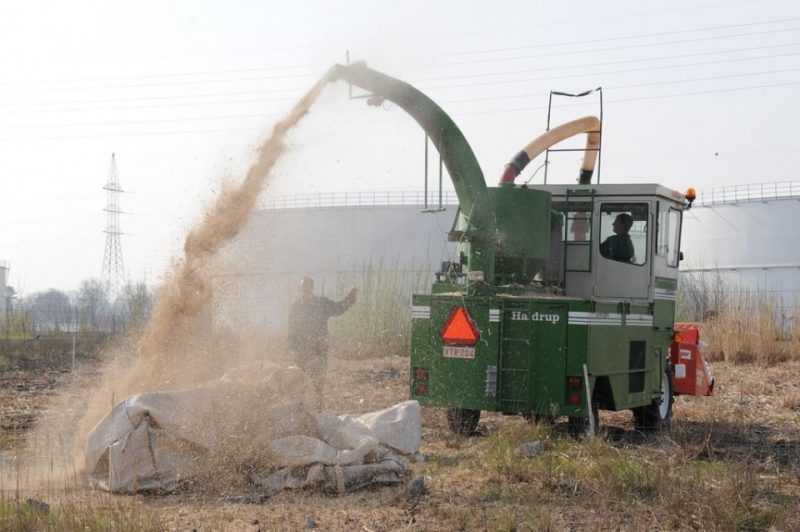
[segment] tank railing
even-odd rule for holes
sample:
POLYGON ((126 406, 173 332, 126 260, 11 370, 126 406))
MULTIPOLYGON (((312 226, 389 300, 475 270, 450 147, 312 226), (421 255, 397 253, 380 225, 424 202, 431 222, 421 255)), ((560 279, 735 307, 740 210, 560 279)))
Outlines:
POLYGON ((742 202, 770 200, 800 197, 800 181, 781 181, 779 182, 761 183, 723 186, 700 191, 697 202, 700 205, 709 205, 728 204, 742 202))
MULTIPOLYGON (((364 191, 360 192, 333 192, 270 196, 265 199, 262 207, 266 210, 272 210, 329 207, 386 206, 426 206, 426 193, 422 191, 364 191)), ((707 190, 700 190, 696 205, 714 205, 787 198, 800 198, 800 181, 781 181, 779 182, 733 185, 712 188, 707 190)), ((455 191, 443 190, 442 195, 442 205, 455 206, 459 204, 455 191)), ((439 204, 439 191, 427 191, 427 204, 439 204)))
MULTIPOLYGON (((426 194, 422 191, 370 191, 365 192, 334 192, 285 195, 266 197, 263 204, 263 210, 275 210, 330 207, 345 207, 400 206, 415 206, 424 207, 426 203, 426 194)), ((458 206, 458 198, 455 192, 444 190, 441 197, 442 205, 458 206)), ((439 191, 428 191, 427 198, 427 204, 439 204, 439 191)))

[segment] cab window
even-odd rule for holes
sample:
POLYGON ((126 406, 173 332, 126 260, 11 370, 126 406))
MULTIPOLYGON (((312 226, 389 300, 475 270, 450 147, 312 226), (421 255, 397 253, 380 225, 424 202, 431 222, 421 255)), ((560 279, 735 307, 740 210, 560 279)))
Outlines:
POLYGON ((679 255, 680 235, 682 212, 671 207, 669 211, 668 238, 669 246, 667 252, 667 262, 670 267, 677 267, 679 264, 679 255))
POLYGON ((593 204, 589 201, 569 201, 553 203, 552 208, 561 215, 562 222, 559 228, 562 247, 560 251, 564 260, 563 267, 566 272, 591 272, 592 235, 594 234, 592 221, 593 215, 593 204))
POLYGON ((647 253, 647 239, 648 205, 644 203, 603 203, 600 210, 600 231, 599 248, 600 254, 603 258, 633 265, 642 265, 646 263, 647 253))
POLYGON ((565 217, 565 223, 563 228, 562 237, 562 241, 579 242, 586 242, 590 240, 591 230, 591 219, 590 204, 578 205, 572 204, 570 210, 564 213, 565 217))
POLYGON ((672 208, 660 210, 659 215, 658 231, 656 251, 658 255, 666 256, 668 266, 673 267, 677 267, 679 263, 679 252, 680 232, 682 213, 678 209, 672 208))

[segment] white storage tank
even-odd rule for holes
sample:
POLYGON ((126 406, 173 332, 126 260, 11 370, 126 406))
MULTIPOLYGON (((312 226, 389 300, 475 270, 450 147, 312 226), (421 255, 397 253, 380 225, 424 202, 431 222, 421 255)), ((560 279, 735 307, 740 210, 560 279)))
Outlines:
MULTIPOLYGON (((286 309, 294 297, 298 276, 307 274, 315 277, 317 292, 335 298, 343 296, 350 284, 361 285, 366 268, 379 269, 391 280, 399 280, 408 285, 409 293, 427 291, 441 261, 454 259, 455 245, 446 241, 456 210, 457 200, 452 191, 441 198, 445 210, 423 215, 424 197, 421 192, 369 192, 354 193, 313 194, 272 198, 266 208, 254 215, 243 235, 224 253, 222 273, 215 278, 215 283, 223 285, 228 298, 226 314, 265 324, 268 328, 281 326, 286 309)), ((734 186, 701 191, 694 206, 684 214, 682 241, 684 280, 705 276, 734 293, 744 288, 779 300, 782 318, 792 321, 800 294, 800 181, 734 186)), ((428 207, 438 207, 437 196, 429 198, 428 207)))
POLYGON ((703 277, 732 292, 748 290, 778 301, 784 318, 789 320, 793 318, 800 293, 800 182, 780 182, 723 187, 701 192, 694 207, 684 214, 682 249, 685 256, 680 269, 686 273, 685 279, 703 277))
POLYGON ((226 296, 221 314, 236 322, 244 320, 271 329, 283 327, 289 305, 297 296, 296 288, 301 275, 314 277, 316 293, 335 299, 342 298, 351 285, 361 286, 375 279, 407 294, 409 303, 412 292, 428 292, 435 271, 439 271, 442 261, 454 260, 455 244, 448 242, 447 236, 455 217, 457 200, 453 192, 443 195, 440 211, 438 193, 430 198, 426 214, 424 195, 418 192, 371 192, 355 193, 314 194, 269 198, 266 208, 254 214, 243 233, 224 251, 214 282, 226 296))

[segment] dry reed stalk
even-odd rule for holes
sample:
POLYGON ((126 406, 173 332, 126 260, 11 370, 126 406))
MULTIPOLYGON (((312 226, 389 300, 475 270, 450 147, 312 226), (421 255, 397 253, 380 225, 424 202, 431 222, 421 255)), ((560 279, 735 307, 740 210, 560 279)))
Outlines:
POLYGON ((708 344, 707 357, 710 361, 720 360, 736 363, 756 363, 766 365, 772 365, 792 359, 800 359, 800 337, 788 326, 784 323, 779 299, 761 293, 744 290, 739 290, 729 294, 723 303, 707 314, 706 319, 701 326, 701 338, 708 344))

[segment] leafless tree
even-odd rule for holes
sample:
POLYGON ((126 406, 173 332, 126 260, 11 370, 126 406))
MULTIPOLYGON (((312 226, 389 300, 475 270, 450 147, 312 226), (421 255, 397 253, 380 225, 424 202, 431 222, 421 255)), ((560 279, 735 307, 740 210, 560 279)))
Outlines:
POLYGON ((34 331, 59 331, 68 330, 74 326, 75 322, 74 308, 70 298, 66 293, 55 289, 50 289, 45 291, 35 293, 25 299, 24 304, 25 309, 30 311, 33 321, 34 331))
POLYGON ((105 322, 108 315, 111 310, 106 290, 103 284, 99 279, 92 278, 83 280, 80 285, 77 296, 77 305, 79 324, 81 328, 86 331, 96 331, 103 330, 106 326, 105 322))
POLYGON ((150 288, 144 283, 128 283, 123 288, 115 303, 115 307, 119 316, 123 319, 125 328, 134 329, 143 327, 149 319, 154 303, 154 295, 150 288))
POLYGON ((678 314, 680 319, 688 321, 705 321, 714 317, 725 307, 730 294, 730 289, 729 285, 718 270, 690 272, 682 274, 681 283, 678 300, 678 314))

